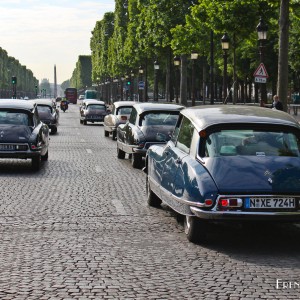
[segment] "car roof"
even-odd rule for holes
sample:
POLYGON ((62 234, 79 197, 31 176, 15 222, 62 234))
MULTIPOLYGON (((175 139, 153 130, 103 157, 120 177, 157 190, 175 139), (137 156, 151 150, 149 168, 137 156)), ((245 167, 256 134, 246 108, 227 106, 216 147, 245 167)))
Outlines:
POLYGON ((182 114, 191 120, 197 130, 199 131, 212 125, 233 123, 240 124, 263 124, 286 125, 297 127, 300 129, 300 126, 296 120, 291 116, 285 112, 257 106, 237 105, 206 105, 204 106, 199 106, 187 108, 181 111, 181 115, 182 114))
POLYGON ((106 102, 95 99, 87 99, 83 100, 83 103, 90 104, 98 104, 105 105, 105 103, 106 102))
POLYGON ((34 109, 35 104, 31 102, 26 100, 12 99, 1 99, 0 102, 0 108, 4 108, 21 109, 31 111, 34 109))
POLYGON ((36 103, 38 105, 45 105, 53 107, 52 106, 54 105, 54 101, 50 99, 34 99, 32 100, 27 101, 29 102, 36 103))
POLYGON ((138 102, 132 101, 117 101, 112 104, 116 107, 116 108, 126 106, 132 106, 138 102))
POLYGON ((155 111, 155 110, 159 111, 163 110, 170 111, 168 110, 178 111, 184 108, 184 106, 175 104, 155 103, 148 102, 146 103, 138 103, 134 104, 134 106, 139 114, 142 114, 143 112, 150 111, 155 111))

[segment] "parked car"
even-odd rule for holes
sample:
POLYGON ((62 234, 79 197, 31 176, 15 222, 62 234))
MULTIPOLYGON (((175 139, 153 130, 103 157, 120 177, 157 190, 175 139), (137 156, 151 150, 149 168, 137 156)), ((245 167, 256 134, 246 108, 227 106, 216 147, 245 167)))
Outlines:
POLYGON ((104 117, 104 133, 105 137, 107 137, 111 134, 112 135, 112 139, 115 140, 116 136, 116 128, 117 128, 119 124, 124 124, 129 118, 133 105, 137 102, 131 101, 118 101, 113 103, 111 113, 104 117))
POLYGON ((150 103, 136 103, 133 107, 128 121, 124 124, 120 124, 117 128, 117 157, 120 159, 124 159, 126 153, 130 155, 132 160, 132 166, 135 168, 141 168, 143 165, 143 160, 149 147, 154 144, 164 144, 169 140, 177 121, 180 110, 185 107, 174 104, 150 103))
POLYGON ((30 100, 27 102, 31 102, 36 104, 40 120, 44 123, 48 125, 49 129, 51 130, 51 134, 53 134, 57 133, 59 122, 59 110, 57 109, 55 100, 49 99, 33 99, 35 100, 30 100))
POLYGON ((32 159, 32 169, 36 171, 40 169, 41 161, 45 161, 48 159, 49 129, 47 125, 40 121, 36 103, 28 101, 9 99, 1 99, 0 104, 0 158, 27 159, 32 159))
POLYGON ((163 202, 184 217, 184 226, 187 237, 191 242, 199 243, 204 240, 210 229, 209 221, 255 221, 275 222, 284 221, 293 222, 300 221, 300 125, 289 115, 283 112, 257 107, 223 106, 201 106, 182 110, 172 138, 166 145, 157 145, 150 147, 147 154, 145 171, 147 175, 147 199, 149 205, 156 207, 163 202))
POLYGON ((79 100, 84 100, 85 98, 84 97, 86 96, 82 95, 79 95, 78 101, 79 100))
POLYGON ((94 99, 84 99, 80 108, 80 123, 86 125, 88 121, 93 123, 96 122, 103 122, 104 118, 107 114, 107 108, 105 102, 94 99))

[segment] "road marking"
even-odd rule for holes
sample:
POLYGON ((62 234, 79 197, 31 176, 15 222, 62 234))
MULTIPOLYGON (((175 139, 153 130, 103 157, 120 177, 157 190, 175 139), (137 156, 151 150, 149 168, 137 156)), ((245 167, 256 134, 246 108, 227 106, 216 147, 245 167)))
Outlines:
POLYGON ((90 149, 86 149, 87 153, 92 154, 94 152, 90 149))
POLYGON ((125 215, 126 213, 125 209, 121 201, 117 199, 111 199, 112 202, 116 209, 117 213, 121 215, 125 215))
POLYGON ((101 167, 96 165, 95 167, 96 169, 96 173, 101 173, 102 171, 101 167))

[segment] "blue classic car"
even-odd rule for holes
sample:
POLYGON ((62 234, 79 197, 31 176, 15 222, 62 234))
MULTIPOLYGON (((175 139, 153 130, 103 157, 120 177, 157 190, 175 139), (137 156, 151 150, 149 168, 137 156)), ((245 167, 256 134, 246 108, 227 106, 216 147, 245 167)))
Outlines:
POLYGON ((147 175, 147 201, 150 206, 157 207, 163 202, 184 217, 184 227, 186 235, 191 242, 199 243, 204 240, 209 230, 209 221, 277 221, 300 222, 300 126, 293 117, 283 112, 265 108, 233 106, 227 106, 207 106, 188 108, 181 111, 172 139, 165 145, 155 145, 150 147, 147 153, 144 171, 147 175))
POLYGON ((169 140, 174 129, 179 115, 180 110, 185 107, 176 104, 150 103, 138 103, 133 105, 129 119, 125 124, 120 124, 117 128, 117 157, 124 160, 126 152, 130 155, 132 160, 132 166, 135 168, 139 168, 143 167, 143 160, 149 147, 154 144, 164 144, 169 140))
POLYGON ((48 126, 42 122, 40 120, 36 104, 29 101, 9 99, 5 100, 1 99, 0 104, 0 158, 28 159, 32 159, 32 169, 38 171, 41 165, 41 161, 45 161, 48 160, 49 132, 48 126))

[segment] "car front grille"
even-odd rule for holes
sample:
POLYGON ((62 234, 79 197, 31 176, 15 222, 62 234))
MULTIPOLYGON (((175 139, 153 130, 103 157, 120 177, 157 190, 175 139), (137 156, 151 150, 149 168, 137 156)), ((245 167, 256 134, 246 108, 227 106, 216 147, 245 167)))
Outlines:
POLYGON ((27 151, 29 147, 28 148, 28 144, 17 144, 1 143, 0 146, 0 151, 27 151))

